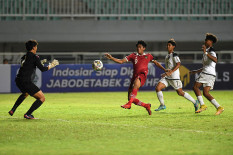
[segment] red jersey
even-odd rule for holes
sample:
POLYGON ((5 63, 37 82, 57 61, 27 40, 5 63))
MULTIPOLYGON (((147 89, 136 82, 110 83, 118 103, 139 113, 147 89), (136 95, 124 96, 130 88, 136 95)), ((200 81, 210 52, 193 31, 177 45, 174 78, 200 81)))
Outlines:
POLYGON ((153 60, 153 56, 152 55, 148 53, 148 54, 143 53, 143 55, 139 55, 138 53, 133 53, 127 56, 126 57, 127 61, 131 61, 133 64, 134 73, 133 71, 133 77, 138 75, 141 74, 145 74, 147 77, 148 71, 148 63, 153 60))

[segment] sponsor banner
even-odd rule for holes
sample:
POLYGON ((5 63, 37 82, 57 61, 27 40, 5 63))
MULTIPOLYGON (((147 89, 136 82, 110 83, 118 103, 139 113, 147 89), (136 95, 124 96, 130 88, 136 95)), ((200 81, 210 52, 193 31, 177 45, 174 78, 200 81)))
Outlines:
MULTIPOLYGON (((130 80, 132 76, 133 72, 133 68, 132 64, 106 64, 101 71, 94 71, 89 63, 84 65, 60 65, 46 72, 41 73, 38 69, 35 76, 34 83, 44 92, 86 92, 109 91, 127 91, 131 81, 130 80)), ((220 89, 224 90, 233 89, 233 85, 232 64, 217 64, 217 75, 214 89, 216 90, 220 89)), ((183 64, 180 68, 181 80, 183 83, 183 89, 192 89, 195 79, 199 75, 189 75, 190 70, 198 69, 202 67, 202 64, 183 64)), ((151 62, 148 67, 149 71, 146 83, 140 90, 150 90, 154 91, 156 85, 159 81, 161 77, 159 76, 164 72, 153 64, 151 62)), ((11 65, 11 92, 19 92, 19 91, 15 84, 14 80, 20 65, 11 65)), ((171 86, 165 89, 173 89, 171 86)))
POLYGON ((10 90, 11 83, 10 78, 11 80, 10 76, 11 72, 11 65, 7 64, 0 64, 0 73, 1 71, 0 78, 0 93, 9 93, 11 89, 10 90))
MULTIPOLYGON (((233 64, 217 64, 216 67, 216 80, 214 86, 214 90, 233 90, 233 64)), ((195 82, 195 78, 196 80, 198 76, 198 74, 193 75, 189 75, 188 72, 192 70, 196 70, 202 68, 202 64, 182 64, 184 65, 180 67, 180 71, 181 79, 182 80, 184 89, 192 89, 193 86, 195 82)))
MULTIPOLYGON (((132 64, 122 64, 124 65, 116 64, 106 64, 101 71, 94 71, 91 65, 60 65, 50 71, 46 74, 43 73, 43 82, 42 89, 48 92, 85 92, 94 91, 92 92, 101 91, 127 91, 130 84, 132 75, 133 73, 133 69, 132 64)), ((147 81, 142 90, 154 90, 154 85, 158 82, 159 78, 156 74, 160 75, 162 72, 160 69, 156 69, 154 65, 150 63, 149 67, 150 73, 148 77, 147 81)))

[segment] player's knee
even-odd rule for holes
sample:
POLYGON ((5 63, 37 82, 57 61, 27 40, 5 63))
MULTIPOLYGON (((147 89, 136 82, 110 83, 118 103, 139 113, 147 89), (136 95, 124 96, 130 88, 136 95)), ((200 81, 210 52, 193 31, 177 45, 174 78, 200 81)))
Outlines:
POLYGON ((44 96, 40 98, 40 100, 42 103, 45 102, 45 97, 44 96))
POLYGON ((162 90, 158 87, 155 88, 156 92, 158 92, 162 90))
POLYGON ((134 82, 133 89, 139 89, 141 84, 141 83, 140 79, 136 79, 134 82))
POLYGON ((182 91, 177 91, 177 94, 180 96, 184 96, 184 92, 182 91))
POLYGON ((133 87, 133 89, 139 89, 140 87, 140 83, 135 83, 133 87))
POLYGON ((198 88, 199 87, 193 86, 193 90, 196 91, 198 88))
POLYGON ((24 95, 25 99, 29 94, 27 93, 25 93, 24 95))

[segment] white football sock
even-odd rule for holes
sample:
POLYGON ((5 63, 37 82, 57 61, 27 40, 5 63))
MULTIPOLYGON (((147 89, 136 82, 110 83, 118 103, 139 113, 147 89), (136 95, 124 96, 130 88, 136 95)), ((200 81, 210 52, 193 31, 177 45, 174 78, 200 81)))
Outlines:
POLYGON ((220 106, 216 100, 214 98, 212 101, 211 99, 211 103, 217 108, 220 106))
POLYGON ((194 104, 197 102, 186 92, 184 94, 184 98, 185 98, 190 101, 194 104))
POLYGON ((199 100, 200 105, 204 105, 204 102, 202 96, 197 96, 198 102, 199 100))
POLYGON ((162 91, 158 91, 160 92, 157 92, 157 96, 159 100, 161 105, 165 105, 164 104, 163 94, 162 91))

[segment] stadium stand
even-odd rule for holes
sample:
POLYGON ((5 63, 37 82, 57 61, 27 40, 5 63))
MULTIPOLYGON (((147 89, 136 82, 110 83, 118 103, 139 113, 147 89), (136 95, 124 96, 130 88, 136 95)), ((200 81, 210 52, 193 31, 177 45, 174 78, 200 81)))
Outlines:
POLYGON ((84 19, 109 20, 232 20, 233 18, 232 11, 233 13, 233 0, 0 0, 0 19, 3 20, 61 20, 67 18, 74 20, 75 19, 84 19))
POLYGON ((0 0, 0 35, 0 60, 7 57, 11 63, 18 63, 21 54, 24 50, 23 44, 25 40, 33 38, 39 40, 40 55, 48 59, 56 58, 60 60, 62 58, 61 63, 80 63, 82 64, 89 63, 95 59, 102 59, 103 51, 107 51, 119 57, 123 57, 127 52, 132 51, 135 41, 139 39, 144 39, 149 45, 148 50, 156 56, 159 60, 163 61, 165 51, 165 43, 170 37, 174 37, 178 43, 177 51, 182 59, 188 62, 200 62, 200 50, 203 37, 206 32, 211 32, 219 36, 221 43, 215 46, 218 52, 220 62, 233 62, 233 58, 232 51, 233 47, 232 42, 233 0, 0 0), (211 28, 205 26, 211 24, 211 28), (29 30, 32 26, 33 30, 29 30))

